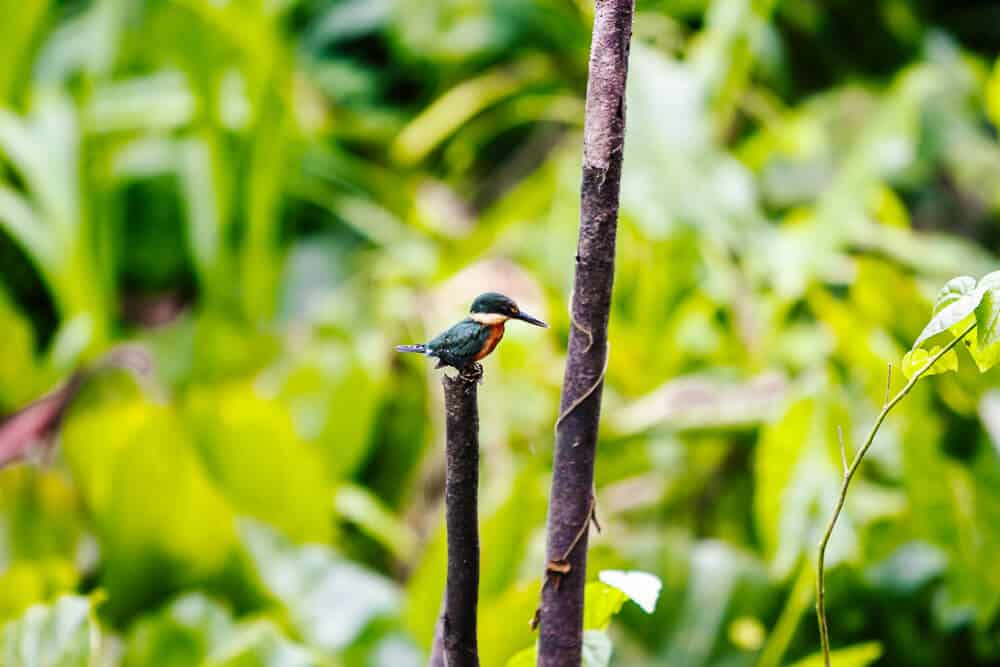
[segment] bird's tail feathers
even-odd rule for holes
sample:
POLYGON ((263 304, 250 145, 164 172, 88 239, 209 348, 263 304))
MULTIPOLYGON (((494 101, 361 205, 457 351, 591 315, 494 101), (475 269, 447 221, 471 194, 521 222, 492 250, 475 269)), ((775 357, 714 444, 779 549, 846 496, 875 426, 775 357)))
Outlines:
POLYGON ((422 344, 415 344, 413 345, 398 345, 395 349, 399 352, 418 353, 422 354, 426 353, 426 345, 422 344))

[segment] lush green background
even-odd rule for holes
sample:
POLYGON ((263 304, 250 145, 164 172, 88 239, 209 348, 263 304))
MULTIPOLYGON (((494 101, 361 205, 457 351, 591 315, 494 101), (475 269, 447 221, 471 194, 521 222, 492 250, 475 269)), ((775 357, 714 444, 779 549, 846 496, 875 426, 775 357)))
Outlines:
MULTIPOLYGON (((500 289, 554 325, 547 331, 512 326, 481 387, 483 559, 481 637, 483 665, 499 667, 529 645, 543 559, 543 526, 575 245, 580 146, 591 7, 583 0, 0 0, 0 414, 12 412, 120 340, 143 341, 155 352, 158 375, 137 384, 129 374, 106 372, 90 382, 66 419, 55 464, 0 471, 0 614, 4 665, 70 664, 95 641, 106 665, 417 665, 425 659, 444 582, 441 389, 424 359, 396 357, 392 344, 422 340, 460 315, 478 290, 500 289), (49 654, 26 660, 34 640, 49 654)), ((812 582, 814 548, 840 482, 839 426, 852 453, 884 401, 887 363, 897 364, 928 318, 936 289, 956 274, 979 276, 1000 267, 999 18, 994 2, 801 0, 639 0, 631 58, 622 217, 597 489, 604 532, 592 541, 591 568, 643 569, 664 579, 660 605, 649 617, 629 602, 612 626, 615 665, 776 667, 817 651, 812 582)), ((853 489, 830 550, 829 609, 842 665, 989 665, 1000 660, 1000 368, 981 375, 964 355, 958 372, 923 380, 887 422, 853 489)))

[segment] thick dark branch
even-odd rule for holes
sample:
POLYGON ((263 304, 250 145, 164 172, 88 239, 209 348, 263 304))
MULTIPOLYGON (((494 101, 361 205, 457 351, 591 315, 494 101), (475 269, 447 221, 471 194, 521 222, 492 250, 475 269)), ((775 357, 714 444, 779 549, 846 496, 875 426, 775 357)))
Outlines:
POLYGON ((604 375, 608 351, 607 330, 612 291, 625 121, 625 89, 634 0, 597 0, 590 59, 585 126, 580 225, 572 309, 572 326, 557 429, 553 477, 548 518, 548 561, 540 611, 539 665, 543 667, 579 667, 581 659, 583 608, 588 524, 593 512, 592 496, 594 464, 604 375))
POLYGON ((467 370, 453 378, 445 375, 443 379, 446 411, 446 486, 445 495, 448 562, 444 613, 439 623, 445 660, 448 667, 479 667, 476 627, 479 579, 479 547, 477 502, 479 461, 477 388, 481 372, 467 370))

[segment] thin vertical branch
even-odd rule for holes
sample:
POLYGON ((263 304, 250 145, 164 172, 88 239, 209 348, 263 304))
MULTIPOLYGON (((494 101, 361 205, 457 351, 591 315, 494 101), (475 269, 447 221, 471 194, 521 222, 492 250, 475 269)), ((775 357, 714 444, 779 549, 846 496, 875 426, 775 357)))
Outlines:
MULTIPOLYGON (((889 413, 912 389, 920 378, 925 374, 946 354, 951 350, 977 326, 974 320, 971 324, 933 356, 916 372, 912 376, 904 387, 890 400, 886 400, 862 447, 858 450, 844 476, 838 499, 831 517, 818 547, 817 572, 817 595, 816 610, 825 667, 831 667, 829 630, 825 607, 825 554, 830 539, 845 502, 850 483, 864 457, 871 446, 878 431, 889 413)), ((892 368, 890 364, 889 370, 891 387, 891 376, 892 368)))
POLYGON ((625 130, 625 87, 634 8, 633 0, 596 0, 585 116, 580 219, 568 354, 557 425, 552 487, 549 505, 546 576, 538 618, 540 622, 538 665, 545 667, 579 667, 581 659, 584 589, 586 570, 587 527, 593 516, 593 476, 602 391, 608 351, 607 329, 612 295, 621 170, 625 130))
POLYGON ((443 376, 446 416, 446 487, 445 491, 447 548, 447 576, 444 609, 439 625, 445 663, 449 667, 478 667, 477 632, 477 611, 479 580, 479 544, 477 503, 479 456, 478 430, 479 426, 477 390, 482 371, 478 364, 454 377, 443 376))

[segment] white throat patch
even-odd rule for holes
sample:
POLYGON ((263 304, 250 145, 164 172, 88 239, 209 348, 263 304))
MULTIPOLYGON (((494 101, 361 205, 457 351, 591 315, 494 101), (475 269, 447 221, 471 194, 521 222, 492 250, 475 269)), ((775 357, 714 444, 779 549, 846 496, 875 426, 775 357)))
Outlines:
POLYGON ((473 313, 469 315, 471 319, 481 324, 489 326, 493 326, 504 323, 510 318, 506 315, 491 313, 473 313))

